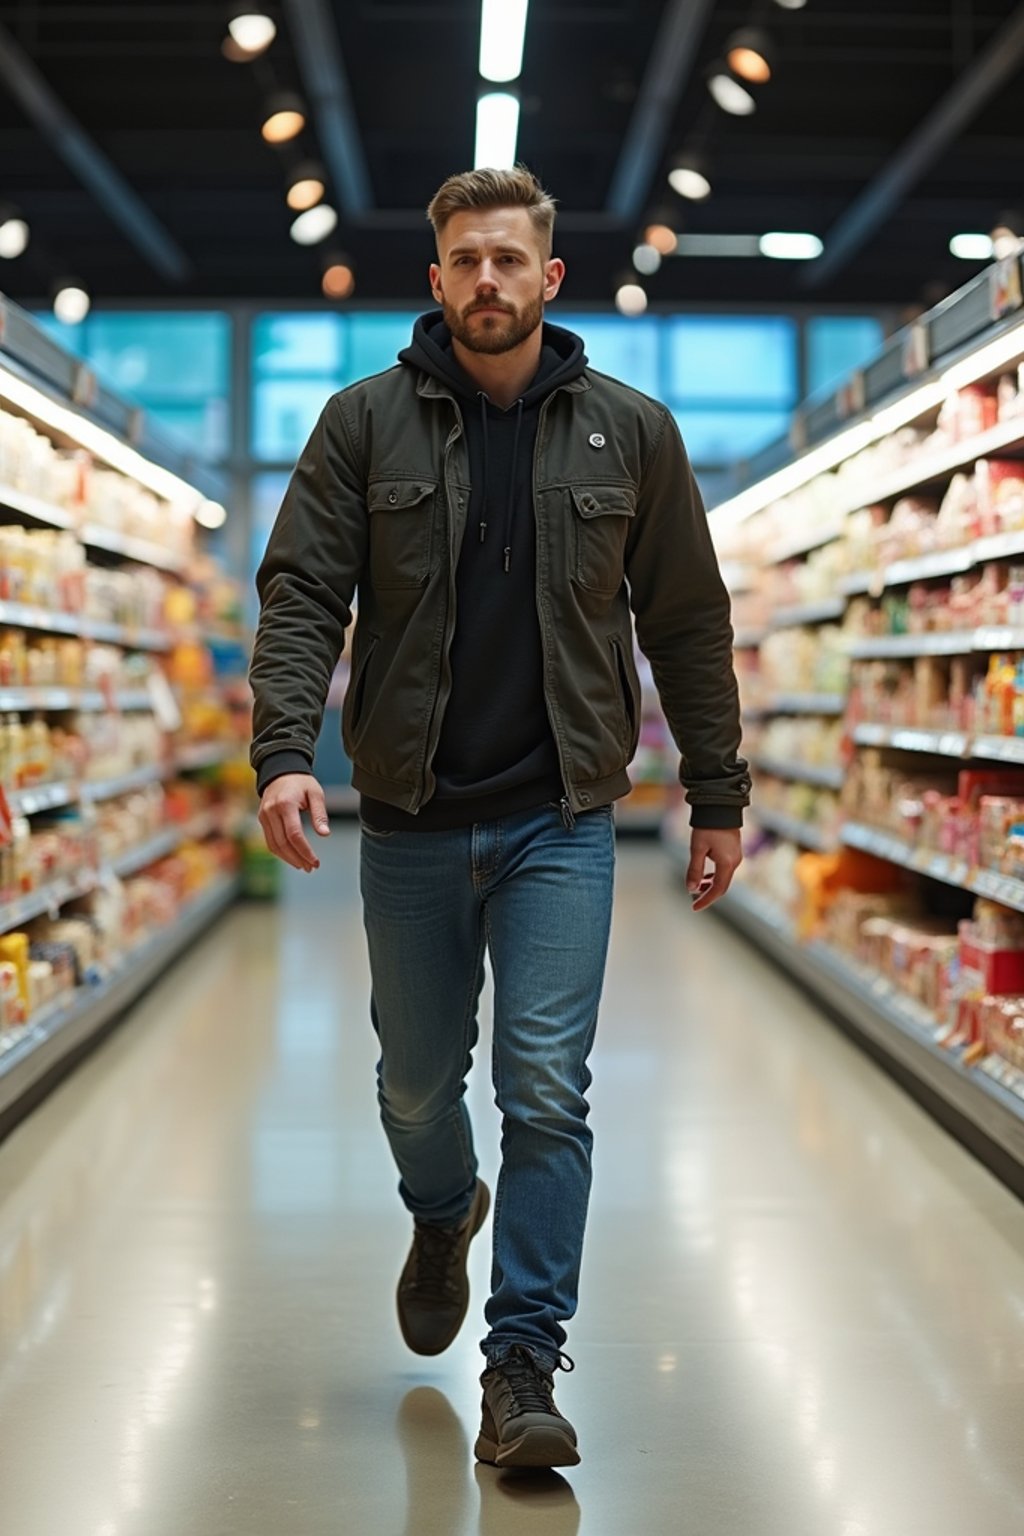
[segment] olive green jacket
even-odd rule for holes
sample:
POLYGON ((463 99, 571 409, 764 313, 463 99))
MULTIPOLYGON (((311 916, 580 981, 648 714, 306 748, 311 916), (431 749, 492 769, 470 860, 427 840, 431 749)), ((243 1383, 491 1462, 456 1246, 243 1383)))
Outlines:
MULTIPOLYGON (((262 607, 249 677, 256 698, 251 763, 257 771, 276 753, 311 766, 330 682, 358 592, 358 615, 341 727, 356 790, 415 814, 436 788, 431 766, 451 685, 449 649, 457 617, 455 574, 469 500, 468 462, 459 403, 443 382, 402 364, 337 393, 328 401, 295 469, 256 580, 262 607)), ((663 405, 588 367, 582 375, 553 390, 541 407, 533 469, 533 498, 537 532, 536 599, 543 646, 545 695, 567 798, 573 812, 597 807, 629 792, 627 768, 640 739, 641 691, 634 660, 630 609, 681 759, 680 772, 696 827, 739 827, 751 787, 746 763, 739 757, 740 725, 729 610, 703 507, 675 422, 663 405)))

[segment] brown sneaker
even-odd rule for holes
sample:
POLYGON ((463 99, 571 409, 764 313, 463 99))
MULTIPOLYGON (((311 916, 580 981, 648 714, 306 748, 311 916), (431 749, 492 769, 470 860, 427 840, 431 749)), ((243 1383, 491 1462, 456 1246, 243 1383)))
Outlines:
MULTIPOLYGON (((525 1346, 514 1345, 507 1356, 483 1373, 481 1381, 483 1388, 482 1425, 475 1449, 476 1459, 502 1468, 511 1467, 543 1469, 577 1465, 580 1459, 575 1429, 556 1409, 553 1396, 553 1373, 547 1370, 525 1346)), ((575 1368, 571 1359, 560 1354, 558 1367, 569 1371, 575 1368)))
POLYGON ((457 1336, 468 1310, 469 1286, 466 1268, 470 1243, 485 1221, 490 1205, 490 1193, 485 1183, 478 1178, 472 1206, 466 1220, 457 1226, 438 1226, 416 1221, 412 1246, 398 1285, 397 1299, 400 1328, 407 1346, 419 1355, 434 1356, 446 1350, 457 1336))

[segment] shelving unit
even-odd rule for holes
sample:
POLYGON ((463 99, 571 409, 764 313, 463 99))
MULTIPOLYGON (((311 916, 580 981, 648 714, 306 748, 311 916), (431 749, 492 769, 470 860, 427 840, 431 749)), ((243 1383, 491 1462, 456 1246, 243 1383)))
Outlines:
MULTIPOLYGON (((180 578, 186 572, 185 535, 191 536, 191 515, 205 499, 224 500, 221 481, 159 440, 141 414, 101 389, 82 392, 82 366, 59 351, 25 315, 0 298, 0 412, 28 417, 36 431, 61 445, 77 442, 105 471, 116 471, 148 492, 129 508, 135 533, 108 526, 102 509, 64 506, 15 486, 0 483, 0 522, 73 533, 97 566, 125 561, 180 578), (86 395, 97 400, 93 409, 77 402, 86 395), (168 546, 155 541, 168 528, 168 546), (135 534, 151 526, 153 538, 135 534)), ((173 924, 127 954, 113 976, 84 982, 69 1001, 36 1010, 27 1025, 0 1024, 0 1135, 6 1131, 85 1047, 101 1035, 171 959, 204 933, 237 893, 238 880, 221 876, 184 906, 173 924)), ((192 841, 229 831, 219 808, 162 827, 141 842, 97 863, 85 862, 63 876, 0 907, 0 933, 9 933, 85 897, 112 879, 129 879, 192 841)), ((99 805, 179 775, 212 767, 235 755, 237 748, 206 741, 112 778, 41 783, 8 792, 8 806, 14 817, 36 817, 66 807, 99 805)), ((184 641, 223 643, 219 635, 205 636, 193 625, 187 633, 98 619, 81 612, 53 611, 32 602, 1 600, 0 629, 74 638, 152 655, 154 660, 184 641)), ((131 687, 0 687, 0 713, 63 714, 147 711, 162 719, 156 686, 131 687)), ((103 482, 93 481, 92 495, 104 495, 103 482)), ((165 740, 172 726, 164 716, 165 740)))
MULTIPOLYGON (((762 643, 772 646, 768 667, 743 655, 744 692, 758 701, 744 708, 744 720, 766 722, 765 738, 748 752, 754 768, 784 781, 842 793, 847 762, 799 762, 801 729, 776 730, 770 723, 778 716, 807 716, 815 739, 847 708, 846 694, 827 697, 786 688, 785 658, 791 653, 809 677, 807 649, 774 641, 779 632, 794 626, 843 621, 851 598, 895 596, 887 611, 899 614, 899 588, 976 573, 993 561, 1024 562, 1017 482, 998 478, 978 483, 1011 490, 994 503, 1010 527, 951 547, 925 548, 928 537, 949 546, 955 524, 945 518, 922 533, 920 550, 873 569, 849 570, 865 553, 819 552, 847 535, 863 541, 867 521, 846 522, 866 507, 888 506, 913 491, 930 491, 940 500, 951 477, 985 458, 1024 460, 1024 306, 992 324, 986 275, 955 297, 921 323, 929 334, 930 368, 893 385, 893 363, 913 352, 891 341, 884 368, 869 365, 841 405, 817 404, 793 435, 807 444, 802 456, 784 464, 777 453, 765 457, 765 474, 711 514, 711 526, 731 530, 750 516, 765 519, 754 533, 728 550, 726 564, 743 566, 745 591, 761 591, 760 602, 748 605, 751 622, 736 624, 747 651, 762 643), (991 410, 1009 411, 994 428, 938 444, 937 414, 950 394, 988 380, 991 410), (874 446, 891 433, 915 426, 925 446, 899 464, 874 446), (831 592, 819 602, 778 603, 783 592, 814 592, 831 575, 831 592), (787 511, 813 514, 816 523, 778 535, 787 511), (821 564, 813 575, 773 569, 806 556, 821 564), (865 401, 862 417, 847 414, 850 395, 865 401), (996 406, 995 382, 1019 371, 1021 383, 1002 384, 996 406), (859 476, 847 461, 853 454, 865 454, 859 476)), ((996 1054, 998 1041, 977 1042, 969 1064, 942 1043, 948 1036, 913 999, 821 941, 801 941, 785 914, 742 880, 716 909, 808 987, 1004 1177, 1024 1194, 1024 1073, 996 1054)), ((800 849, 853 848, 922 877, 923 912, 967 911, 973 895, 1024 913, 1024 881, 930 849, 845 815, 830 846, 814 823, 759 804, 756 777, 752 818, 763 830, 800 849), (960 904, 925 881, 966 893, 960 904)), ((1024 736, 996 735, 987 729, 921 728, 859 717, 886 686, 885 674, 866 671, 854 710, 841 737, 832 725, 828 738, 855 748, 873 747, 966 763, 1024 766, 1024 736)), ((923 689, 945 675, 922 658, 950 658, 960 690, 978 673, 957 659, 1024 652, 1024 628, 1012 623, 966 626, 952 631, 842 635, 842 654, 851 664, 889 661, 915 666, 923 689)), ((792 866, 767 850, 766 885, 778 890, 792 866)), ((981 419, 980 395, 944 415, 945 422, 981 419)), ((893 713, 913 714, 913 692, 893 685, 893 713)), ((812 798, 795 792, 786 804, 811 805, 812 798)), ((938 714, 930 692, 923 708, 938 714)), ((680 865, 685 850, 669 850, 680 865)))

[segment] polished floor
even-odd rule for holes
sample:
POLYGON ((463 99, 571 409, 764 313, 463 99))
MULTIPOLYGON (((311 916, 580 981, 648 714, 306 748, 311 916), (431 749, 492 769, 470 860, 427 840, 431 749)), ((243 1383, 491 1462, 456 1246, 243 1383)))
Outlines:
MULTIPOLYGON (((393 1288, 409 1235, 376 1111, 353 831, 336 827, 318 877, 289 876, 280 908, 238 908, 140 1003, 129 1021, 0 1147, 0 1528, 6 1536, 778 1536, 1007 1536, 1024 1530, 1024 1208, 713 915, 693 916, 653 845, 622 845, 613 947, 594 1068, 595 1185, 581 1304, 569 1341, 577 1372, 558 1378, 559 1401, 578 1426, 584 1463, 565 1476, 520 1477, 473 1466, 486 1241, 472 1253, 474 1304, 463 1336, 445 1357, 424 1362, 403 1349, 393 1311, 393 1288)), ((484 1175, 494 1177, 498 1135, 482 1047, 470 1092, 484 1175)))

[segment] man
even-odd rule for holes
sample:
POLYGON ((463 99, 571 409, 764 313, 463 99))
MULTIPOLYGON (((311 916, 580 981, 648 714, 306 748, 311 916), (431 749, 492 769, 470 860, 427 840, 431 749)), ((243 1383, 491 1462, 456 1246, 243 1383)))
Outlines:
POLYGON ((699 911, 723 894, 741 858, 739 830, 751 783, 741 758, 728 598, 719 574, 702 505, 674 421, 663 406, 587 366, 580 338, 543 322, 566 269, 551 253, 555 205, 524 167, 451 176, 428 207, 438 244, 429 286, 441 310, 422 316, 396 366, 331 398, 295 470, 257 579, 262 607, 251 672, 255 701, 253 761, 262 795, 261 822, 271 851, 301 871, 319 867, 300 818, 328 834, 323 795, 310 770, 329 683, 358 592, 358 614, 342 731, 361 799, 361 884, 372 980, 371 1019, 380 1039, 379 1104, 415 1236, 398 1288, 399 1325, 411 1350, 433 1356, 452 1343, 467 1313, 467 1250, 489 1211, 463 1098, 488 950, 494 979, 494 1080, 502 1134, 477 1458, 502 1466, 565 1466, 580 1460, 574 1429, 554 1405, 553 1378, 575 1307, 592 1167, 586 1091, 610 926, 614 852, 613 801, 626 793, 641 720, 630 607, 677 744, 694 827, 688 885, 699 911))

